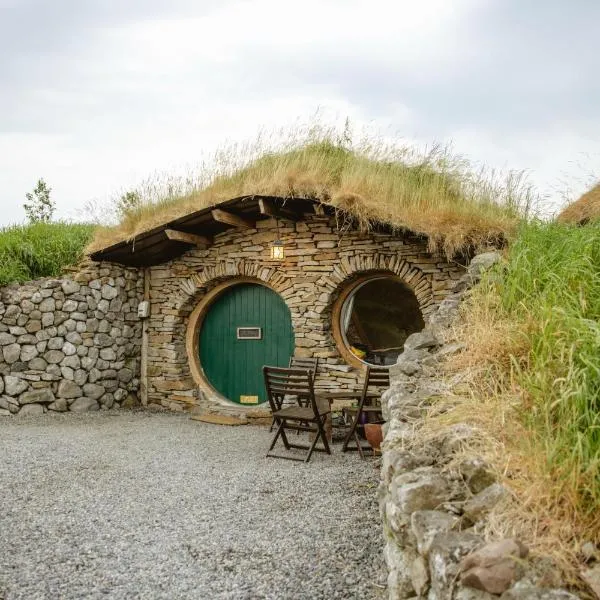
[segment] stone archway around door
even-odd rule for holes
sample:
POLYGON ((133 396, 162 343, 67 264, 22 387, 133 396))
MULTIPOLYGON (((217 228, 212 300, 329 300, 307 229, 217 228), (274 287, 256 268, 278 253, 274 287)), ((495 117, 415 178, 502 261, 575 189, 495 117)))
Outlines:
POLYGON ((192 375, 202 391, 209 398, 233 406, 241 407, 262 404, 266 399, 262 377, 262 365, 267 364, 286 367, 294 349, 294 336, 290 311, 282 298, 268 285, 256 279, 240 277, 229 280, 213 288, 199 303, 190 316, 187 334, 187 352, 192 375))

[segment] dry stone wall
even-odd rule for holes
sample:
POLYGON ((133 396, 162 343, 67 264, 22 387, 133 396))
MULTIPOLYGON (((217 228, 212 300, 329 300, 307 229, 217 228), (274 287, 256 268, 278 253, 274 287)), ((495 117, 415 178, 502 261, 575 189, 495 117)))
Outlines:
POLYGON ((424 315, 432 314, 464 272, 464 267, 428 252, 426 240, 410 234, 403 235, 377 232, 339 231, 335 217, 308 214, 298 223, 282 222, 278 225, 271 219, 257 222, 256 229, 231 230, 216 237, 212 246, 205 250, 196 249, 171 262, 150 268, 151 315, 148 326, 148 402, 179 410, 197 405, 222 411, 234 407, 193 376, 185 342, 189 316, 205 295, 221 283, 243 277, 269 285, 284 299, 291 312, 297 357, 320 357, 317 384, 319 388, 358 389, 362 372, 346 364, 333 337, 331 318, 332 305, 346 285, 359 275, 380 272, 397 274, 414 289, 424 315), (279 237, 285 244, 285 261, 270 261, 270 244, 279 237))
POLYGON ((423 435, 423 425, 428 410, 440 396, 452 394, 454 381, 446 382, 440 376, 444 359, 464 347, 457 341, 448 341, 448 328, 456 315, 462 295, 499 257, 496 253, 487 253, 473 258, 467 272, 430 318, 426 329, 409 337, 396 365, 390 369, 390 388, 382 396, 383 415, 386 420, 379 499, 385 539, 385 556, 388 568, 388 597, 392 600, 419 598, 430 600, 492 600, 499 597, 504 600, 576 600, 576 596, 562 589, 548 587, 548 581, 556 581, 556 573, 551 563, 540 557, 531 560, 526 546, 516 539, 486 540, 482 534, 489 514, 509 496, 509 491, 497 481, 495 473, 482 459, 467 452, 462 460, 457 457, 476 435, 473 428, 465 424, 451 426, 434 434, 423 435))
POLYGON ((60 279, 45 279, 28 283, 0 288, 0 415, 35 415, 50 411, 63 412, 69 410, 79 412, 117 407, 125 401, 133 402, 139 387, 141 328, 136 309, 143 293, 143 282, 136 271, 114 265, 89 263, 83 265, 70 276, 60 279))

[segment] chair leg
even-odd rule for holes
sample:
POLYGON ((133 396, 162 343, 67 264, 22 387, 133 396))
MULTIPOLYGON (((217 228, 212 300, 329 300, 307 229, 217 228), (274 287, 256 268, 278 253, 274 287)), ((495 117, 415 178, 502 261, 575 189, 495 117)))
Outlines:
POLYGON ((346 452, 356 449, 359 454, 361 459, 363 460, 365 459, 364 452, 364 448, 358 435, 358 434, 355 430, 351 438, 346 440, 341 451, 346 452), (356 446, 356 448, 349 447, 349 444, 353 439, 356 446))
POLYGON ((318 433, 317 438, 320 436, 323 442, 325 450, 328 454, 331 454, 329 443, 327 439, 327 435, 326 431, 325 426, 327 415, 324 415, 322 419, 319 419, 317 425, 318 429, 318 433))
POLYGON ((329 444, 324 426, 324 418, 320 418, 313 421, 307 421, 306 424, 313 423, 316 427, 315 436, 310 446, 294 444, 289 442, 285 429, 285 419, 277 419, 279 424, 270 446, 266 454, 267 457, 287 458, 300 461, 307 463, 315 450, 320 452, 323 451, 331 455, 331 449, 329 444), (300 457, 276 455, 271 453, 280 437, 286 450, 295 449, 306 449, 307 453, 304 458, 300 457), (324 449, 316 447, 320 439, 323 443, 324 449))
POLYGON ((287 438, 285 431, 285 420, 278 420, 279 424, 277 430, 269 448, 266 454, 267 457, 271 456, 271 452, 275 446, 280 436, 282 440, 286 450, 290 450, 291 446, 287 438))
POLYGON ((316 445, 319 440, 319 435, 316 435, 309 449, 306 457, 304 460, 305 463, 308 463, 316 446, 316 445))
POLYGON ((276 433, 267 452, 267 457, 276 444, 277 440, 282 433, 283 431, 283 422, 281 421, 278 426, 276 433))
POLYGON ((353 449, 354 448, 349 448, 350 441, 354 440, 358 452, 362 460, 364 460, 364 454, 363 447, 357 432, 358 422, 362 411, 359 410, 356 415, 352 422, 350 429, 345 437, 342 449, 343 453, 353 449))
POLYGON ((355 417, 352 422, 350 430, 346 436, 342 449, 345 453, 348 449, 348 445, 350 441, 353 437, 357 439, 356 433, 356 429, 359 421, 363 412, 363 408, 365 404, 366 397, 364 392, 359 402, 355 417))
POLYGON ((287 436, 285 432, 285 428, 283 428, 281 433, 281 437, 285 446, 286 450, 289 450, 290 448, 290 444, 287 438, 287 436))
POLYGON ((314 440, 309 448, 308 453, 304 461, 304 462, 308 463, 314 451, 319 440, 322 440, 324 447, 326 453, 331 454, 331 451, 327 439, 325 430, 323 426, 323 422, 321 418, 316 420, 317 432, 316 430, 314 440))
POLYGON ((356 439, 357 437, 356 430, 360 416, 360 410, 353 419, 351 424, 350 429, 346 435, 342 448, 342 451, 345 452, 348 450, 348 445, 352 438, 356 439))
MULTIPOLYGON (((284 401, 278 402, 277 399, 274 399, 275 404, 277 408, 277 410, 280 410, 282 408, 283 402, 284 401)), ((276 424, 276 419, 273 417, 269 430, 271 433, 276 424)))
POLYGON ((357 450, 362 460, 365 460, 363 449, 358 435, 355 430, 354 434, 354 438, 357 448, 357 450))

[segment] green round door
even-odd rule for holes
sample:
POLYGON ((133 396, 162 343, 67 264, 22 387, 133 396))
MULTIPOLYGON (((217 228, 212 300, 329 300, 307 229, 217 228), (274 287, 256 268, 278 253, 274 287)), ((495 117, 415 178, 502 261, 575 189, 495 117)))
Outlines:
POLYGON ((206 378, 217 391, 231 401, 241 404, 258 404, 264 402, 266 398, 262 369, 264 365, 287 366, 294 349, 294 338, 289 308, 278 294, 265 286, 254 284, 239 284, 228 289, 211 305, 201 327, 199 345, 199 358, 206 378))

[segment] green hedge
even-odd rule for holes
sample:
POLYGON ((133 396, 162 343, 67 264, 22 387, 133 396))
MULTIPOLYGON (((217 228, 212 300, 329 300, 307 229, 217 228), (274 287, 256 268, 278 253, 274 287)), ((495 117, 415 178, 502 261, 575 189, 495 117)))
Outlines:
POLYGON ((58 222, 54 223, 38 223, 29 225, 8 227, 0 230, 0 285, 18 283, 43 277, 60 275, 64 268, 78 262, 83 255, 84 249, 91 239, 95 226, 91 225, 58 222))

